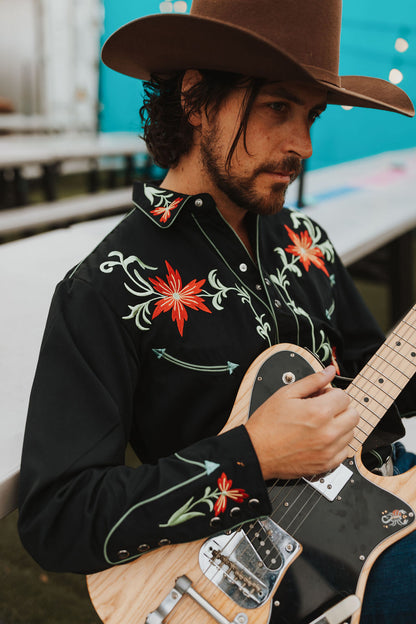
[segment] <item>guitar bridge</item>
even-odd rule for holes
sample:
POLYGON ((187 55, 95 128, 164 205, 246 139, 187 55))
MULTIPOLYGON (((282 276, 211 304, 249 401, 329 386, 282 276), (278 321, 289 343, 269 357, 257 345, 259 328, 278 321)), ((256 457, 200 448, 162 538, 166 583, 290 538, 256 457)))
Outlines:
POLYGON ((243 526, 237 531, 230 534, 224 534, 211 538, 204 543, 200 550, 199 557, 199 563, 202 571, 209 580, 213 583, 239 606, 246 609, 254 609, 265 603, 273 592, 274 587, 285 570, 302 550, 300 544, 280 527, 270 517, 243 526))
POLYGON ((238 613, 232 622, 224 616, 200 594, 193 589, 191 581, 185 574, 177 579, 174 587, 155 611, 149 614, 146 619, 145 624, 163 624, 166 617, 170 614, 185 593, 191 598, 215 620, 219 624, 247 624, 248 620, 247 615, 243 613, 238 613))

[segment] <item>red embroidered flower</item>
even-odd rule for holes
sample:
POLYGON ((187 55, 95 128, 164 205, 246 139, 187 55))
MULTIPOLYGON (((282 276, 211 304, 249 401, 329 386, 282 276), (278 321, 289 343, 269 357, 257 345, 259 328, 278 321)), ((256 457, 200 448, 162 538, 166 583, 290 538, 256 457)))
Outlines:
POLYGON ((285 251, 294 255, 298 256, 306 271, 308 271, 311 263, 324 272, 329 278, 329 274, 323 260, 324 256, 321 250, 317 247, 312 247, 312 240, 306 229, 298 235, 285 225, 287 231, 290 238, 294 244, 287 247, 285 251))
POLYGON ((210 313, 212 312, 204 305, 204 299, 197 294, 201 292, 201 287, 205 283, 205 279, 199 281, 193 280, 182 288, 182 280, 178 271, 173 269, 166 260, 166 266, 168 271, 165 283, 159 276, 155 279, 149 278, 154 287, 162 296, 156 304, 152 318, 154 318, 163 312, 167 312, 172 309, 172 320, 176 322, 180 335, 183 336, 183 332, 184 322, 189 318, 185 306, 195 310, 201 310, 210 313))
POLYGON ((171 216, 171 211, 177 208, 180 203, 183 199, 181 196, 167 206, 158 207, 150 211, 153 215, 157 216, 161 215, 160 222, 164 223, 168 221, 171 216))
POLYGON ((223 472, 221 476, 219 477, 217 482, 221 493, 220 494, 214 506, 215 514, 217 516, 225 511, 227 504, 227 499, 229 498, 237 502, 241 502, 249 496, 244 489, 238 488, 231 489, 232 484, 232 480, 227 479, 227 475, 223 472))
POLYGON ((334 346, 333 345, 332 350, 331 362, 334 366, 336 370, 336 374, 339 375, 340 375, 340 371, 336 355, 336 347, 334 346))

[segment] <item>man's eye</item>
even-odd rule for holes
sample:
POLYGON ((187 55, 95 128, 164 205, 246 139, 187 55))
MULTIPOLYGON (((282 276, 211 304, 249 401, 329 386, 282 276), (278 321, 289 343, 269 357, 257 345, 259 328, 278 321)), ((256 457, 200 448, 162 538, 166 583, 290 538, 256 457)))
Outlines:
POLYGON ((271 102, 269 105, 269 107, 273 110, 277 112, 283 112, 285 111, 287 107, 286 103, 282 102, 271 102))

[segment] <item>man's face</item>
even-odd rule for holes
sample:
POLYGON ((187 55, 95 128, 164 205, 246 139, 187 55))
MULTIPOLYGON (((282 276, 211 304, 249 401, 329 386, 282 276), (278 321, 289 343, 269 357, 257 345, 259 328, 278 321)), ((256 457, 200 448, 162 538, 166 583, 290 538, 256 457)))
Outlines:
POLYGON ((227 157, 240 123, 245 90, 241 89, 235 90, 222 105, 217 114, 204 116, 200 128, 201 132, 200 147, 201 165, 212 193, 218 201, 218 191, 237 207, 259 214, 273 214, 282 209, 287 187, 300 173, 302 160, 311 156, 312 152, 310 129, 314 121, 326 107, 326 94, 324 89, 296 82, 267 83, 261 89, 255 100, 248 120, 245 145, 242 133, 228 167, 227 157))

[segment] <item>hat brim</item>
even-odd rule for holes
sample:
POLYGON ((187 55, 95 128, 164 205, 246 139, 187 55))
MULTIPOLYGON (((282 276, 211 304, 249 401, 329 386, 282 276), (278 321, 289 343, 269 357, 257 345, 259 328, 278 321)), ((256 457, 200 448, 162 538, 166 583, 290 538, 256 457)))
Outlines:
POLYGON ((146 16, 130 22, 119 29, 104 43, 101 60, 109 67, 120 73, 143 80, 149 80, 152 74, 164 74, 193 68, 231 72, 264 78, 271 81, 298 80, 322 86, 328 90, 328 103, 373 108, 396 112, 412 117, 415 112, 411 100, 403 90, 387 81, 363 76, 340 76, 340 86, 316 77, 291 56, 277 46, 247 30, 214 19, 185 14, 162 14, 146 16))

